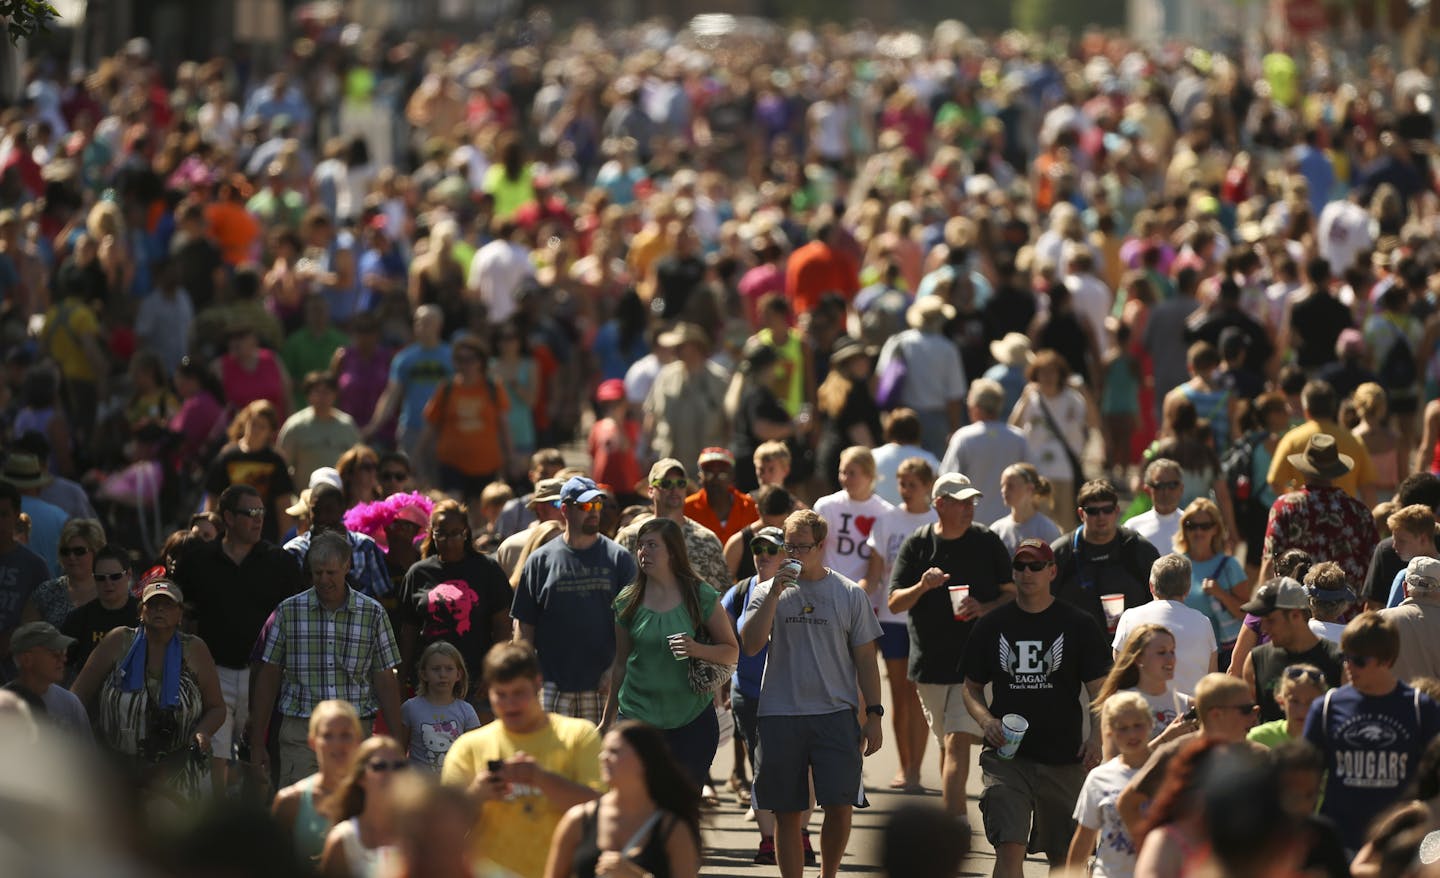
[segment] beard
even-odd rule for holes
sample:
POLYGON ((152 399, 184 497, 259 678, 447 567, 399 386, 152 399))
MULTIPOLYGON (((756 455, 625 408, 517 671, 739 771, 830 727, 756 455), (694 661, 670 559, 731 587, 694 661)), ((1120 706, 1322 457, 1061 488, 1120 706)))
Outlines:
POLYGON ((589 521, 582 522, 581 533, 585 535, 594 535, 598 534, 600 530, 600 526, 598 521, 593 522, 589 521))

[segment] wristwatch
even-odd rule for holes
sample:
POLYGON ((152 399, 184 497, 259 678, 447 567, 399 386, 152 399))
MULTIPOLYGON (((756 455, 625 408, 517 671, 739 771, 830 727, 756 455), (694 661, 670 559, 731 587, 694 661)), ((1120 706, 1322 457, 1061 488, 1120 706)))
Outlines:
POLYGON ((879 717, 883 717, 886 712, 882 704, 871 704, 866 706, 865 714, 879 717))

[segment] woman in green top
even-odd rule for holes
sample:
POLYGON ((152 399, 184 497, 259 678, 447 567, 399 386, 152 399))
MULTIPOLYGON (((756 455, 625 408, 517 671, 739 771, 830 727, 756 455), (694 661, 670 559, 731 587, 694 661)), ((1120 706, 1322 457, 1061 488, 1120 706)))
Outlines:
POLYGON ((1257 725, 1247 733, 1247 739, 1268 748, 1272 748, 1287 740, 1298 740, 1302 738, 1305 721, 1312 703, 1323 696, 1329 687, 1323 672, 1316 665, 1302 663, 1286 667, 1275 693, 1276 700, 1284 712, 1286 718, 1257 725))
POLYGON ((637 534, 636 553, 639 570, 636 581, 625 588, 614 602, 616 643, 609 698, 602 721, 602 730, 618 719, 640 720, 663 730, 672 752, 698 789, 705 783, 718 743, 718 721, 712 705, 714 692, 695 693, 689 684, 689 657, 734 666, 740 650, 728 616, 720 605, 718 592, 703 582, 690 566, 681 527, 670 519, 658 518, 642 524, 637 534), (695 636, 703 627, 711 643, 701 643, 695 636))

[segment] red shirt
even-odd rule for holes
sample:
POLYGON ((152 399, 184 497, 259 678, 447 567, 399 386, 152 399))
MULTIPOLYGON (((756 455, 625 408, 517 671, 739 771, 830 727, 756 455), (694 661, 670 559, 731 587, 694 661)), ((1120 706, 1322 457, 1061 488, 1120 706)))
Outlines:
POLYGON ((722 523, 709 504, 704 488, 686 498, 684 509, 685 516, 715 533, 723 546, 733 534, 737 533, 747 526, 759 520, 758 508, 750 496, 732 487, 729 490, 733 502, 728 519, 722 523))
POLYGON ((628 420, 622 424, 611 418, 603 418, 595 421, 588 438, 588 448, 593 460, 592 474, 596 482, 610 487, 617 495, 633 493, 642 479, 635 452, 639 439, 640 425, 632 420, 628 420))
POLYGON ((849 302, 859 291, 859 267, 842 252, 819 241, 812 241, 792 253, 788 261, 785 279, 785 288, 797 314, 810 312, 817 305, 822 295, 829 292, 839 292, 849 302))
POLYGON ((1286 550, 1297 548, 1307 551, 1314 557, 1332 560, 1341 565, 1351 583, 1363 583, 1367 575, 1369 562, 1379 539, 1370 511, 1364 504, 1336 486, 1307 486, 1301 490, 1280 496, 1271 507, 1264 542, 1264 556, 1273 559, 1286 550))

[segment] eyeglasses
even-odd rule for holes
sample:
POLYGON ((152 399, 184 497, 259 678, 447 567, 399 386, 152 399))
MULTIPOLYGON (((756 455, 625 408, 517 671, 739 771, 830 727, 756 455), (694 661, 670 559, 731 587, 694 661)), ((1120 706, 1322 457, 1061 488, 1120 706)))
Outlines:
POLYGON ((447 541, 465 538, 467 531, 460 531, 445 532, 433 531, 433 538, 438 541, 447 541))
POLYGON ((1346 653, 1341 655, 1344 662, 1351 664, 1359 668, 1365 668, 1372 662, 1377 661, 1376 657, 1346 653))
POLYGON ((385 471, 381 470, 378 477, 382 481, 403 481, 409 477, 408 472, 396 470, 385 471))
POLYGON ((597 499, 583 502, 571 501, 565 504, 572 508, 587 512, 593 512, 602 510, 604 506, 604 501, 597 499))
POLYGON ((123 572, 118 572, 109 574, 94 573, 94 577, 97 581, 108 582, 115 582, 120 581, 126 578, 127 574, 123 572))
POLYGON ((1101 506, 1086 506, 1081 508, 1087 516, 1111 515, 1115 513, 1118 507, 1115 503, 1101 506))
POLYGON ((372 771, 379 773, 396 772, 403 770, 409 767, 408 761, 404 760, 374 760, 367 763, 367 768, 372 771))
POLYGON ((1023 561, 1017 560, 1012 563, 1012 569, 1015 571, 1027 570, 1031 572, 1039 572, 1044 570, 1050 566, 1051 562, 1045 561, 1023 561))
POLYGON ((241 507, 230 511, 237 516, 243 516, 255 519, 263 518, 266 510, 262 507, 241 507))
POLYGON ((1215 529, 1216 524, 1211 521, 1186 521, 1183 526, 1185 530, 1197 530, 1202 531, 1215 529))
POLYGON ((90 550, 87 546, 75 546, 73 547, 63 547, 58 550, 59 557, 81 557, 89 554, 90 550))
POLYGON ((750 543, 750 549, 753 555, 768 555, 772 556, 777 555, 782 551, 782 547, 770 541, 757 539, 750 543))
POLYGON ((1324 680, 1323 676, 1320 672, 1295 666, 1291 666, 1284 669, 1284 675, 1287 679, 1294 680, 1302 680, 1309 679, 1317 685, 1323 684, 1324 680))
POLYGON ((1149 486, 1154 490, 1159 490, 1166 491, 1179 489, 1183 486, 1183 482, 1179 480, 1169 480, 1165 481, 1150 483, 1149 486))
POLYGON ((670 479, 666 478, 657 480, 651 482, 651 486, 664 490, 672 490, 686 487, 688 483, 686 479, 670 479))
POLYGON ((1258 708, 1258 704, 1251 702, 1234 705, 1219 705, 1215 709, 1230 710, 1234 710, 1241 715, 1253 713, 1258 708))
POLYGON ((816 547, 816 544, 801 544, 785 543, 782 547, 787 553, 794 554, 799 554, 808 552, 816 547))

